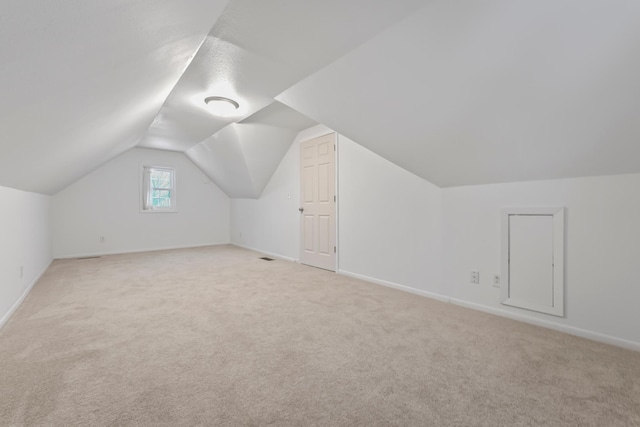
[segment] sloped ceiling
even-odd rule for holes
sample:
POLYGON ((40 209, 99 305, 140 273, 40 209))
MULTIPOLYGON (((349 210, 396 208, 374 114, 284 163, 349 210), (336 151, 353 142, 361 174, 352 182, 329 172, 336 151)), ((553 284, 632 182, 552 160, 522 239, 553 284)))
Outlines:
POLYGON ((337 0, 313 1, 287 0, 117 0, 102 2, 4 0, 0 24, 0 185, 52 194, 134 145, 184 152, 231 197, 258 197, 298 131, 319 121, 436 185, 447 186, 633 172, 640 172, 640 84, 640 3, 634 0, 511 1, 337 0), (242 105, 232 118, 215 117, 204 109, 204 97, 211 95, 230 96, 242 105))
POLYGON ((53 194, 108 160, 134 146, 144 134, 205 36, 226 6, 227 0, 112 0, 108 1, 36 0, 2 0, 0 19, 0 185, 36 192, 53 194))
POLYGON ((307 2, 295 0, 262 1, 250 0, 232 0, 205 40, 189 67, 175 87, 139 145, 144 147, 182 151, 231 197, 257 198, 293 141, 297 132, 317 123, 274 101, 276 96, 312 72, 333 61, 421 6, 421 0, 377 1, 366 0, 307 2), (216 117, 207 112, 204 101, 207 96, 224 96, 235 100, 241 105, 233 117, 216 117))
POLYGON ((189 148, 185 154, 226 193, 237 198, 255 198, 259 196, 288 149, 298 132, 312 126, 314 122, 278 102, 274 103, 239 123, 232 123, 201 143, 189 148))
POLYGON ((345 135, 408 170, 440 186, 448 186, 636 172, 640 169, 640 2, 629 0, 512 1, 508 0, 454 2, 442 0, 431 2, 424 8, 278 96, 278 100, 345 135))

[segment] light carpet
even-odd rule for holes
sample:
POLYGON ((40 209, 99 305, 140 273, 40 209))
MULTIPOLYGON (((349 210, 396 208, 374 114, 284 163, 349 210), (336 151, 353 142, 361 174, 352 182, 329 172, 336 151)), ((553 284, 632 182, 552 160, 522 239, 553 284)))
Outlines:
POLYGON ((93 259, 55 261, 0 333, 0 425, 120 426, 265 425, 379 426, 625 426, 640 425, 640 353, 625 350, 421 297, 290 262, 259 260, 260 254, 231 246, 109 256, 93 259))

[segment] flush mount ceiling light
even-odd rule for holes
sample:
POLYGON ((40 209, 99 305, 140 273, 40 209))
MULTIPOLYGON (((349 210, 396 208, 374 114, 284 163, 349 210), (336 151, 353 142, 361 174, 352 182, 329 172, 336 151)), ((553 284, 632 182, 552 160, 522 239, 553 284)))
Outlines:
POLYGON ((229 98, 218 96, 209 96, 204 99, 205 105, 206 103, 208 109, 212 114, 220 116, 229 116, 234 114, 239 107, 239 103, 229 98))

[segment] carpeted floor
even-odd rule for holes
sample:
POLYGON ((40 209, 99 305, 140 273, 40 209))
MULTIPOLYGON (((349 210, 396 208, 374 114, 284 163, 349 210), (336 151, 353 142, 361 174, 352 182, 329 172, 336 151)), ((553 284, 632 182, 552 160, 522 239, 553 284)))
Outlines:
POLYGON ((101 257, 96 259, 55 261, 7 325, 0 332, 0 426, 44 425, 79 426, 157 425, 178 426, 206 425, 447 426, 640 426, 640 354, 420 297, 289 262, 259 260, 259 254, 231 246, 101 257))

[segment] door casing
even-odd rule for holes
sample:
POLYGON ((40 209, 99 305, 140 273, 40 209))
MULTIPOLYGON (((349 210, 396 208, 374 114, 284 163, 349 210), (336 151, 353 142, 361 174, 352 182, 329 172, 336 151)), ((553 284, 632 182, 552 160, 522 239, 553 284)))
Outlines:
POLYGON ((337 272, 337 136, 335 132, 304 141, 300 143, 300 208, 303 209, 300 214, 300 263, 337 272))

